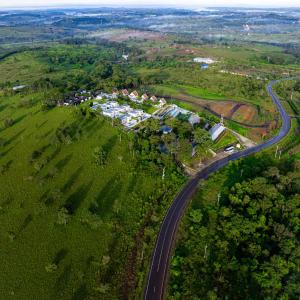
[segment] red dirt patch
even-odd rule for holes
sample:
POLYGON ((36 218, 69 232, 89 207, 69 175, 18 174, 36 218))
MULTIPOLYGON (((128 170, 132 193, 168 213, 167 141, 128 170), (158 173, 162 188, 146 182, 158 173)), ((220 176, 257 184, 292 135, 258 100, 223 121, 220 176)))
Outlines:
POLYGON ((250 123, 255 117, 257 113, 257 112, 256 108, 246 105, 241 105, 237 111, 233 114, 232 118, 241 122, 250 123))
POLYGON ((233 108, 235 107, 236 103, 228 101, 220 101, 216 102, 208 101, 204 101, 206 102, 206 106, 212 110, 220 115, 222 115, 225 117, 231 117, 233 108))

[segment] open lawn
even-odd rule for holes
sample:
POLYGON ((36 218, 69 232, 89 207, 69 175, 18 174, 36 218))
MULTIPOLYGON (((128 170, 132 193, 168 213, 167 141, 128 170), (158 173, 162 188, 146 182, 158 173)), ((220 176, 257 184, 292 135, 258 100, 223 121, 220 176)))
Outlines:
POLYGON ((233 144, 237 142, 237 139, 230 131, 226 130, 224 134, 213 144, 213 149, 217 151, 220 150, 224 150, 224 148, 233 144))
POLYGON ((163 95, 165 95, 175 97, 181 94, 187 94, 192 96, 199 97, 204 99, 217 100, 223 100, 227 97, 226 96, 219 94, 211 92, 208 90, 200 87, 196 87, 185 85, 179 85, 173 84, 175 85, 170 85, 166 84, 168 85, 157 85, 153 86, 154 90, 163 95))

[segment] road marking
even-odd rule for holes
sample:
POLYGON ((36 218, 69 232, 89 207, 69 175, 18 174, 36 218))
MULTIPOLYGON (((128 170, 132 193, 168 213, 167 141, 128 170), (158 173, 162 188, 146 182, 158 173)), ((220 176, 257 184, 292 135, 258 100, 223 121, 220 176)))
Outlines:
MULTIPOLYGON (((159 259, 157 271, 157 273, 160 267, 160 264, 162 255, 165 242, 165 240, 169 227, 172 222, 172 218, 173 216, 176 212, 178 205, 182 204, 181 203, 182 198, 186 195, 185 194, 189 192, 189 190, 186 185, 184 192, 183 191, 181 195, 179 194, 177 198, 178 200, 169 219, 171 221, 169 221, 166 229, 165 232, 163 239, 163 243, 162 245, 160 254, 159 259)), ((190 185, 193 187, 192 181, 190 181, 190 185)), ((174 231, 173 229, 172 236, 174 231)), ((169 215, 165 216, 168 217, 168 216, 169 215)))

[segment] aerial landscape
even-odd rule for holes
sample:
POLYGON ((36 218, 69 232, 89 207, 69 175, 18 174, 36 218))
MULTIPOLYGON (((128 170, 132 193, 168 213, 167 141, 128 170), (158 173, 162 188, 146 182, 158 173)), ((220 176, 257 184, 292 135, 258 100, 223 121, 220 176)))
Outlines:
POLYGON ((0 300, 18 299, 22 300, 169 299, 276 299, 287 300, 300 299, 300 3, 280 0, 266 1, 264 8, 256 0, 249 6, 247 1, 207 1, 201 6, 195 1, 176 3, 127 2, 43 1, 12 0, 0 6, 0 300))

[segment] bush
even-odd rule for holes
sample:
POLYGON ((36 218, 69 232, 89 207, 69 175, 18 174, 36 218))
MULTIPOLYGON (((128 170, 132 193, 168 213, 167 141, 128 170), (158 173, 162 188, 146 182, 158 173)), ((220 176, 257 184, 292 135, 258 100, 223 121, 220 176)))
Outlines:
POLYGON ((107 152, 102 149, 102 147, 96 147, 93 154, 94 160, 97 165, 101 166, 105 165, 107 158, 107 152))
POLYGON ((10 127, 14 124, 14 120, 11 118, 6 118, 4 121, 4 127, 6 128, 10 127))
POLYGON ((49 110, 55 107, 56 107, 57 103, 57 101, 55 100, 49 99, 45 99, 47 100, 43 100, 42 103, 42 110, 45 111, 49 110))

